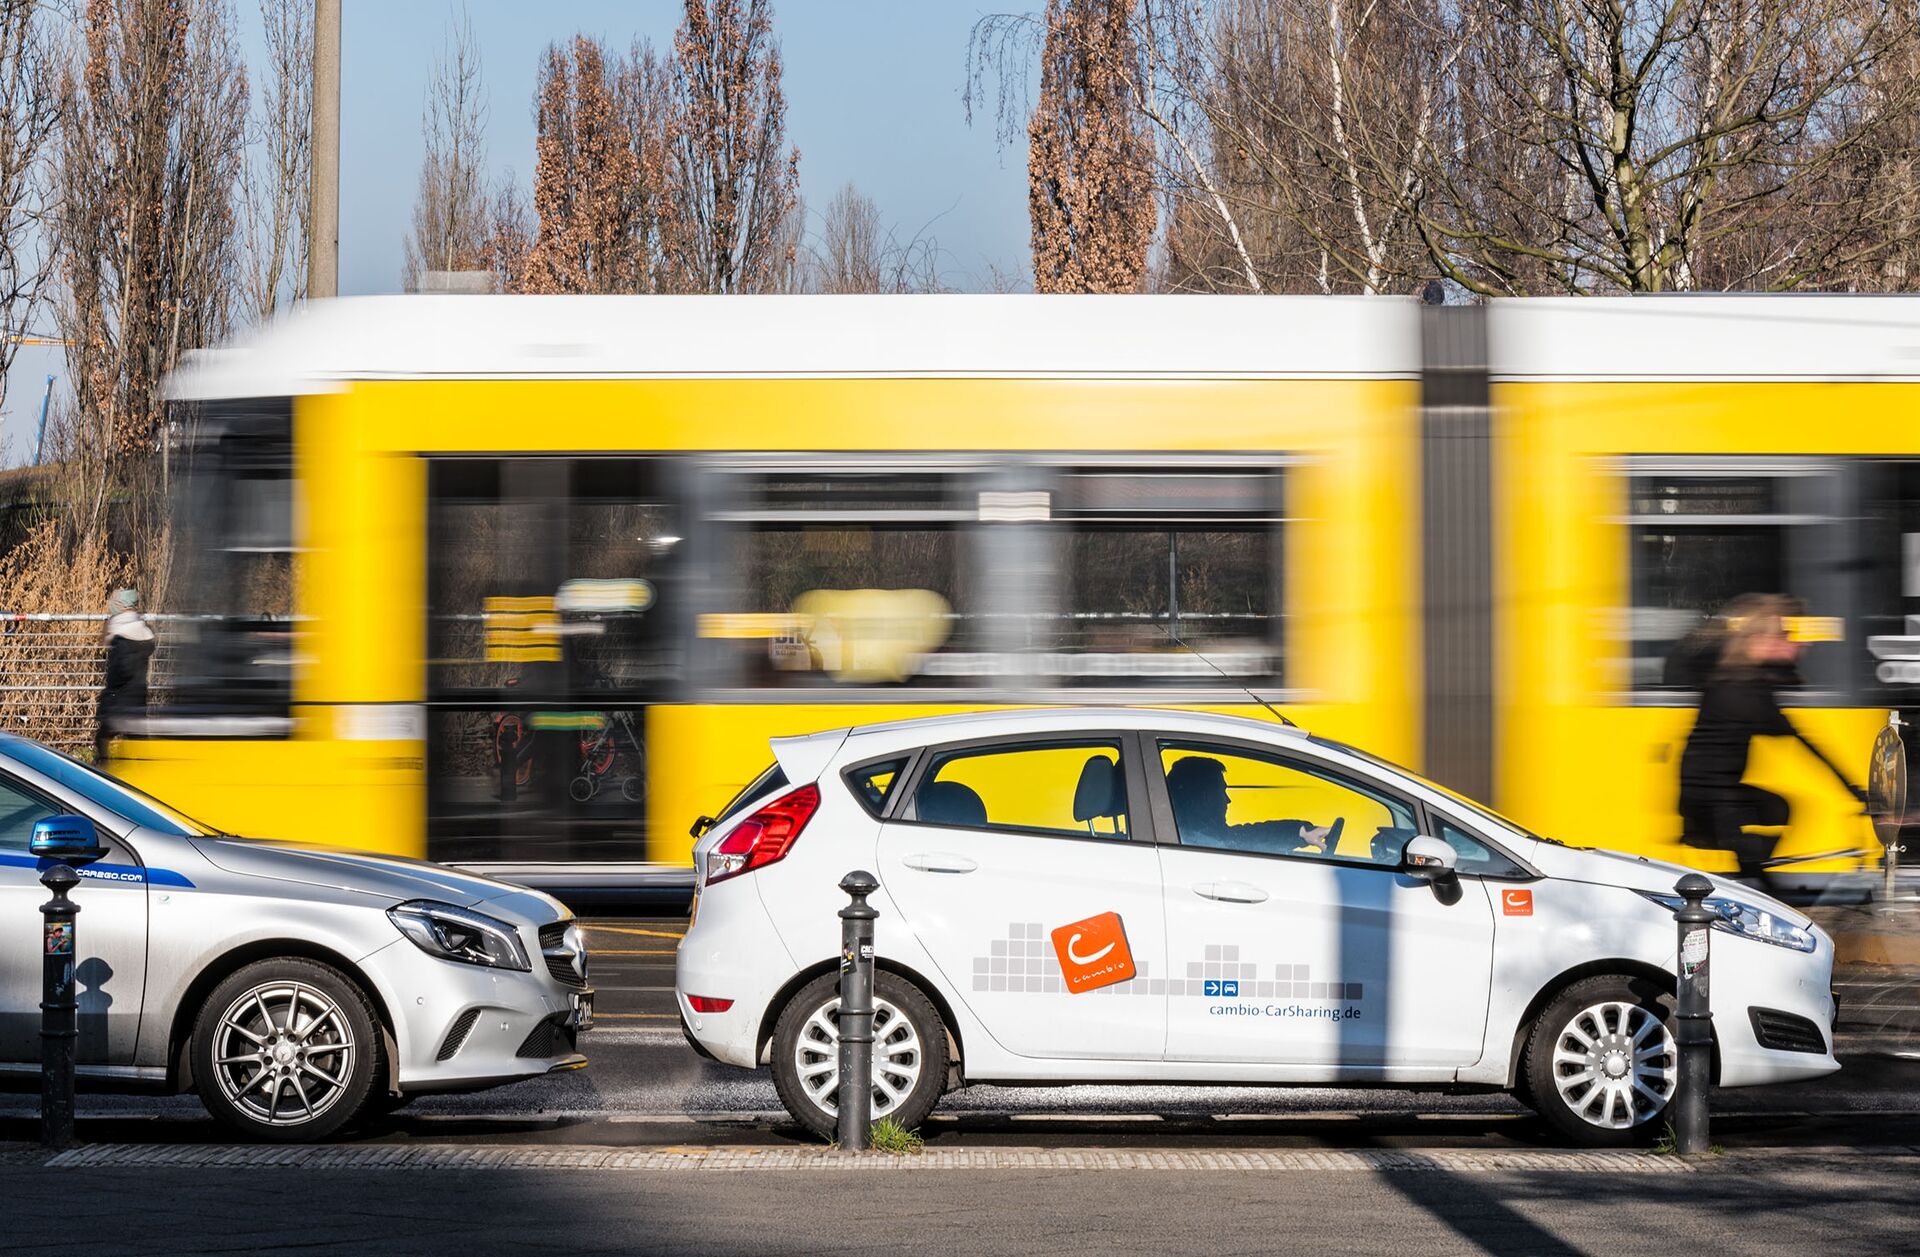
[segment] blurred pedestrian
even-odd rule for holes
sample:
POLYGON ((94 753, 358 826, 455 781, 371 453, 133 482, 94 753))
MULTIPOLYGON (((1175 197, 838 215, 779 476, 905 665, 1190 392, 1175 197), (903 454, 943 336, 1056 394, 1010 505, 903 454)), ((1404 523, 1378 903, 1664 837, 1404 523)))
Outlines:
POLYGON ((1741 880, 1761 885, 1779 837, 1749 832, 1751 828, 1777 829, 1790 823, 1791 808, 1784 796, 1744 782, 1752 739, 1758 736, 1793 736, 1859 800, 1866 796, 1779 708, 1779 690, 1798 684, 1797 660, 1800 648, 1788 632, 1787 617, 1796 604, 1776 595, 1745 595, 1723 610, 1717 636, 1692 635, 1682 648, 1690 654, 1685 670, 1697 676, 1701 693, 1699 713, 1681 754, 1679 803, 1685 844, 1731 851, 1735 855, 1741 880))
POLYGON ((98 702, 95 747, 95 764, 106 764, 110 734, 123 724, 126 717, 144 711, 148 700, 148 669, 156 644, 152 628, 136 610, 139 598, 135 589, 123 588, 113 593, 104 632, 106 651, 105 678, 98 702))

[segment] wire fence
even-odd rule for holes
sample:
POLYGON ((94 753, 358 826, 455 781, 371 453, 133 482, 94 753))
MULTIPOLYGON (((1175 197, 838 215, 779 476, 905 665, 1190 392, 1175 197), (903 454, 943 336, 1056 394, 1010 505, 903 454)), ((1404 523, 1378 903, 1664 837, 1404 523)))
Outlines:
MULTIPOLYGON (((104 679, 106 650, 104 614, 0 613, 0 729, 29 736, 70 753, 91 754, 96 726, 97 699, 104 679)), ((165 626, 183 616, 145 616, 156 632, 156 650, 149 669, 150 702, 162 701, 172 670, 174 645, 165 626)))

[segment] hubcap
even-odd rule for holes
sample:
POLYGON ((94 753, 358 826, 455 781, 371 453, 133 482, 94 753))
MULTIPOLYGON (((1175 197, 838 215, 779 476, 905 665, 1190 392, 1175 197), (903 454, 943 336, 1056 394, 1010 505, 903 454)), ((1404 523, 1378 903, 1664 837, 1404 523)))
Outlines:
POLYGON ((357 1051, 346 1016, 326 993, 298 982, 276 981, 257 986, 234 1001, 220 1018, 213 1043, 215 1073, 223 1095, 249 1118, 268 1125, 298 1125, 315 1120, 339 1100, 352 1073, 357 1051))
POLYGON ((1557 1037, 1553 1054, 1554 1081, 1563 1103, 1586 1123, 1608 1129, 1624 1129, 1644 1123, 1659 1114, 1671 1098, 1677 1082, 1677 1052, 1674 1039, 1657 1013, 1633 1003, 1609 1002, 1591 1006, 1574 1015, 1557 1037))
MULTIPOLYGON (((872 1079, 871 1116, 876 1120, 890 1114, 901 1105, 919 1081, 924 1062, 922 1046, 912 1022, 896 1006, 876 995, 871 1069, 872 1079)), ((794 1062, 801 1085, 812 1102, 828 1114, 837 1116, 839 1000, 837 996, 817 1008, 804 1025, 794 1048, 794 1062)))

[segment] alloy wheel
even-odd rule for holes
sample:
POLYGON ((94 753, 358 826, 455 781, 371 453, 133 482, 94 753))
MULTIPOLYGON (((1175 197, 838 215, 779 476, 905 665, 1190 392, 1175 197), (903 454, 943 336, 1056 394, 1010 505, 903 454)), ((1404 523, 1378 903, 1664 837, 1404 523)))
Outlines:
POLYGON ((352 1075, 358 1050, 346 1014, 330 996, 312 985, 290 980, 273 980, 251 988, 234 1001, 221 1016, 214 1036, 213 1061, 222 1095, 249 1119, 266 1125, 292 1126, 314 1121, 340 1100, 352 1075))

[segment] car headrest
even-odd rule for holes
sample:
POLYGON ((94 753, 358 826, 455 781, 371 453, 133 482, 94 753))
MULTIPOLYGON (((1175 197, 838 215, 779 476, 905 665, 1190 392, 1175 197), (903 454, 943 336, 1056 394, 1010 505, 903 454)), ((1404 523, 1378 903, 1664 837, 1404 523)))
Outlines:
POLYGON ((1082 822, 1098 818, 1115 817, 1121 812, 1124 794, 1119 781, 1118 764, 1113 760, 1095 754, 1087 759, 1079 776, 1073 801, 1073 819, 1082 822))
POLYGON ((987 824, 987 812, 981 797, 971 788, 959 782, 933 781, 922 787, 916 797, 917 818, 923 822, 956 826, 979 827, 987 824))

